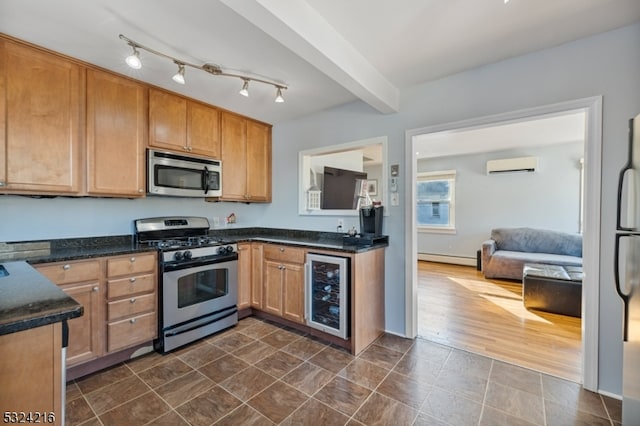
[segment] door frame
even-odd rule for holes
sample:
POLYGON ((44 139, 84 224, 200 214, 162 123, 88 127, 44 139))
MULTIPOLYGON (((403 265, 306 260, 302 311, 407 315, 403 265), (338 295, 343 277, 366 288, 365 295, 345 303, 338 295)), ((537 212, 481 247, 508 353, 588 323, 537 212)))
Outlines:
POLYGON ((417 162, 414 137, 422 134, 476 127, 484 127, 504 122, 524 121, 542 115, 558 113, 574 110, 584 110, 586 115, 584 155, 585 169, 583 256, 583 269, 584 275, 582 299, 582 385, 587 390, 598 391, 599 306, 601 215, 602 126, 602 96, 590 97, 481 117, 407 130, 405 134, 405 152, 407 200, 405 211, 405 251, 407 258, 405 273, 405 335, 410 338, 417 337, 417 281, 417 232, 415 217, 416 188, 414 184, 417 176, 417 162))

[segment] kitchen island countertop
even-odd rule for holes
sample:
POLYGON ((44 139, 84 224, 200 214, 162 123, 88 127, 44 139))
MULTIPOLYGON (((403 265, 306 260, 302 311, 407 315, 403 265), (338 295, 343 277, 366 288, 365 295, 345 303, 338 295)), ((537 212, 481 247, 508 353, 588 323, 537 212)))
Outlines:
POLYGON ((24 261, 14 261, 1 264, 7 272, 0 277, 0 335, 9 334, 74 318, 79 317, 83 314, 83 307, 54 284, 24 261))

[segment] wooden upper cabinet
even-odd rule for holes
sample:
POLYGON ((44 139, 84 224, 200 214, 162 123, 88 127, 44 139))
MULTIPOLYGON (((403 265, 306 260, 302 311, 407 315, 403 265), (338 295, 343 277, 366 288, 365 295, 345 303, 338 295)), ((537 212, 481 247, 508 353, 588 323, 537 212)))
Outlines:
POLYGON ((221 199, 233 201, 246 201, 246 177, 247 173, 246 156, 246 120, 242 117, 234 114, 222 113, 221 121, 222 175, 222 195, 221 199))
POLYGON ((1 132, 0 146, 0 192, 74 194, 81 190, 81 167, 83 154, 81 150, 81 131, 83 122, 85 87, 85 72, 80 66, 64 58, 7 40, 0 40, 0 118, 1 132))
POLYGON ((258 202, 271 202, 271 126, 261 123, 230 113, 222 113, 221 124, 221 137, 223 172, 222 187, 222 200, 231 201, 258 202))
POLYGON ((190 147, 189 151, 195 154, 199 154, 218 159, 220 158, 220 113, 218 109, 195 102, 189 101, 187 105, 187 145, 190 147))
POLYGON ((143 197, 145 193, 145 149, 147 141, 147 106, 146 87, 131 80, 98 70, 87 70, 87 115, 86 132, 87 154, 87 193, 91 195, 110 196, 143 197))
POLYGON ((249 197, 251 201, 271 202, 271 192, 272 184, 271 180, 272 172, 271 164, 272 160, 271 143, 271 126, 249 120, 247 120, 247 189, 249 197))
POLYGON ((220 114, 217 109, 170 93, 155 89, 149 89, 149 146, 174 151, 191 153, 206 156, 212 158, 220 158, 220 128, 219 124, 220 114))

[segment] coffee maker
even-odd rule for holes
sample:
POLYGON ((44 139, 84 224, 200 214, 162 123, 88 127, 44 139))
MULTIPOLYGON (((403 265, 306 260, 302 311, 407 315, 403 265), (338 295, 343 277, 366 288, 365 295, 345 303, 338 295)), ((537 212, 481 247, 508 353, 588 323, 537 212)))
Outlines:
POLYGON ((383 215, 383 205, 371 205, 360 208, 360 234, 363 236, 377 237, 382 235, 383 215))

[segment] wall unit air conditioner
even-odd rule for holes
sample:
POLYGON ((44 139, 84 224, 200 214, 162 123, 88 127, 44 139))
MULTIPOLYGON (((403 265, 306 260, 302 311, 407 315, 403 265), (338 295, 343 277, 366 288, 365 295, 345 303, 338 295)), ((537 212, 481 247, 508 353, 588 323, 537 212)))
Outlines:
POLYGON ((538 168, 538 157, 518 157, 520 158, 515 158, 492 160, 487 161, 486 166, 487 175, 504 173, 523 172, 536 172, 538 168))

